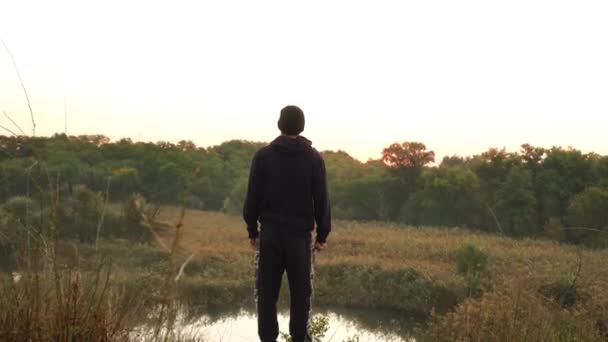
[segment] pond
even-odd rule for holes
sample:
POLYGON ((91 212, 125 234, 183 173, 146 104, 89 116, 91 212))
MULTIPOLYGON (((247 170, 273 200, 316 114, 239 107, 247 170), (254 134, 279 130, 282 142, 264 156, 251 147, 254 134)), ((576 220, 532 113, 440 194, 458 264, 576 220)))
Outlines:
MULTIPOLYGON (((360 342, 366 341, 407 342, 415 341, 411 333, 416 324, 415 320, 408 319, 395 312, 338 308, 322 308, 315 310, 316 314, 324 314, 329 320, 329 328, 323 341, 340 342, 344 341, 351 337, 357 336, 360 342)), ((196 318, 191 318, 181 322, 179 330, 184 334, 203 338, 207 341, 238 342, 259 341, 257 337, 257 322, 254 313, 242 310, 237 312, 224 312, 215 310, 196 318)), ((282 311, 278 317, 280 331, 287 333, 289 325, 289 311, 282 311)))

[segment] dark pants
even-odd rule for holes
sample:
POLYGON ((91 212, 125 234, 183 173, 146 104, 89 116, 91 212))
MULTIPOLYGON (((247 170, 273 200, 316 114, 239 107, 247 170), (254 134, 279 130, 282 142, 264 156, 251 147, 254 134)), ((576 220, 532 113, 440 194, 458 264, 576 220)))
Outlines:
POLYGON ((287 236, 283 233, 262 229, 258 243, 256 254, 256 288, 255 292, 258 320, 258 333, 262 342, 276 342, 279 332, 277 317, 277 307, 283 272, 287 272, 290 291, 290 322, 289 331, 293 342, 311 341, 309 334, 312 288, 312 283, 314 272, 312 265, 313 252, 311 246, 311 236, 299 237, 287 236))

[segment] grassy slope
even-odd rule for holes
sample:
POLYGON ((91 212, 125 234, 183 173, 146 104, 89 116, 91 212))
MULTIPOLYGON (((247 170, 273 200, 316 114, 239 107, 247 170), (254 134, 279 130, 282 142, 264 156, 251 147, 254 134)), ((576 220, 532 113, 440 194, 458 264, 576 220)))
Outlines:
MULTIPOLYGON (((596 291, 604 292, 604 285, 608 283, 608 251, 582 250, 574 246, 563 245, 550 241, 526 240, 515 240, 492 235, 484 235, 458 229, 415 228, 396 224, 337 221, 330 237, 328 250, 317 255, 316 261, 318 266, 342 264, 373 265, 386 269, 414 268, 434 280, 450 280, 458 277, 454 260, 456 250, 465 243, 473 242, 490 254, 490 270, 497 284, 522 283, 533 284, 575 273, 579 258, 582 258, 583 264, 579 283, 592 294, 599 295, 596 291)), ((188 210, 185 219, 181 245, 187 253, 195 253, 200 257, 220 258, 234 262, 234 267, 249 264, 253 254, 247 242, 245 228, 240 218, 217 213, 188 210)), ((178 211, 173 208, 164 208, 160 216, 169 222, 176 218, 178 211)))
MULTIPOLYGON (((538 301, 537 306, 525 309, 520 318, 523 322, 512 321, 512 331, 522 330, 521 324, 535 324, 547 329, 537 332, 543 336, 554 330, 553 325, 563 326, 563 320, 572 320, 579 330, 585 331, 595 327, 595 319, 604 319, 608 306, 608 251, 594 251, 547 241, 517 240, 456 229, 417 228, 387 223, 364 223, 337 221, 329 240, 329 249, 317 255, 316 303, 321 304, 387 308, 415 314, 428 315, 435 311, 441 313, 456 310, 452 315, 434 317, 435 326, 467 326, 471 331, 467 338, 482 340, 495 335, 479 335, 484 327, 471 324, 471 320, 479 320, 478 324, 503 326, 501 322, 485 321, 479 317, 508 317, 520 315, 521 304, 530 305, 538 301), (465 299, 466 281, 456 271, 455 256, 457 249, 466 243, 474 243, 488 253, 492 287, 482 298, 465 299), (564 311, 540 298, 539 289, 562 278, 571 279, 576 276, 579 262, 582 266, 575 285, 584 298, 563 318, 564 311), (533 322, 526 315, 539 315, 543 315, 542 322, 533 322), (513 312, 498 313, 506 307, 513 312)), ((251 294, 253 253, 248 246, 244 225, 240 218, 217 213, 187 210, 182 238, 183 258, 194 252, 196 256, 187 268, 182 288, 196 304, 206 305, 230 303, 247 307, 251 294)), ((433 326, 436 340, 456 340, 460 338, 433 326)), ((176 219, 178 212, 175 208, 164 208, 160 218, 171 222, 176 219)), ((589 336, 578 335, 580 340, 596 340, 595 330, 589 336)), ((521 338, 508 334, 509 338, 521 338)))

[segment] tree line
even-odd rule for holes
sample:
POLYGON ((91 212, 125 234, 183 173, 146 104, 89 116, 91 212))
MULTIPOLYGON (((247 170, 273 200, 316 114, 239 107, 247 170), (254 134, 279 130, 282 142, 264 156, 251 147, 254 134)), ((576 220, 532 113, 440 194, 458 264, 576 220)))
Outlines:
MULTIPOLYGON (((326 162, 334 217, 341 219, 391 221, 420 226, 441 226, 460 227, 521 237, 542 237, 599 247, 608 247, 608 156, 560 147, 544 148, 525 144, 517 151, 493 148, 473 156, 449 156, 436 163, 434 152, 420 142, 403 142, 386 147, 378 159, 361 162, 342 151, 326 151, 322 153, 326 162)), ((264 143, 234 140, 207 148, 197 147, 192 141, 145 143, 122 139, 114 142, 102 135, 72 136, 56 135, 52 137, 0 137, 0 203, 7 203, 16 196, 37 197, 48 193, 49 185, 54 185, 57 193, 72 198, 86 189, 102 194, 108 189, 111 202, 125 201, 135 194, 143 195, 151 204, 183 204, 192 208, 240 213, 246 190, 248 171, 252 156, 264 143)))

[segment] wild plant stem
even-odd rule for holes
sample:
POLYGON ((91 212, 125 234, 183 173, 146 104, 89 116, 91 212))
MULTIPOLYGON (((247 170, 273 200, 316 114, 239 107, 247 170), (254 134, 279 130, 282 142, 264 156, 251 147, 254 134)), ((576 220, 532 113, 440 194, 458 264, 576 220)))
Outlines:
POLYGON ((20 131, 23 136, 27 136, 27 135, 19 125, 5 112, 7 111, 3 111, 3 115, 20 131))
POLYGON ((8 128, 4 126, 0 125, 0 128, 8 132, 14 136, 17 137, 18 135, 14 132, 8 128))
POLYGON ((6 44, 3 40, 0 40, 2 43, 5 49, 9 55, 13 64, 14 68, 25 96, 31 119, 32 123, 32 136, 35 137, 36 135, 36 123, 35 121, 33 112, 28 94, 22 78, 18 68, 14 57, 12 53, 6 44))
POLYGON ((100 234, 100 232, 104 222, 106 211, 109 200, 109 194, 111 181, 111 177, 108 177, 107 180, 105 196, 104 205, 103 203, 102 213, 99 221, 98 224, 96 232, 95 249, 95 254, 97 257, 98 249, 98 245, 100 234))

